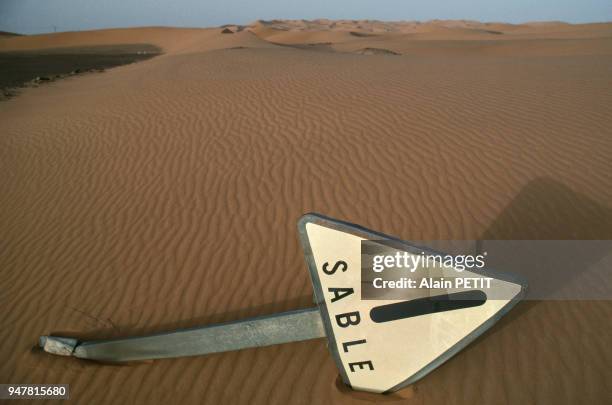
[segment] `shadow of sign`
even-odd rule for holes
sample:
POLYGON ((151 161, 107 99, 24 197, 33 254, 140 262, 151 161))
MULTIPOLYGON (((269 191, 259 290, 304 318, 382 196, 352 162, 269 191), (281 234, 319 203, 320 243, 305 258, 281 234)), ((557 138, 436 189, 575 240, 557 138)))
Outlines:
MULTIPOLYGON (((362 241, 362 299, 397 299, 410 300, 448 293, 459 284, 469 289, 467 282, 477 277, 491 277, 504 279, 504 274, 512 279, 527 281, 528 287, 527 298, 537 300, 587 300, 612 299, 612 240, 608 239, 612 232, 612 213, 611 209, 550 179, 542 178, 528 183, 492 223, 479 240, 421 240, 406 242, 390 239, 362 241), (421 281, 436 280, 439 285, 432 288, 430 283, 421 288, 421 281), (465 267, 469 259, 473 267, 465 267)), ((504 291, 480 287, 472 282, 470 287, 483 289, 489 299, 506 299, 504 291)))
POLYGON ((612 299, 612 232, 612 209, 551 179, 541 178, 528 183, 484 233, 476 245, 476 253, 487 253, 487 267, 504 272, 512 272, 528 280, 529 288, 526 299, 612 299))

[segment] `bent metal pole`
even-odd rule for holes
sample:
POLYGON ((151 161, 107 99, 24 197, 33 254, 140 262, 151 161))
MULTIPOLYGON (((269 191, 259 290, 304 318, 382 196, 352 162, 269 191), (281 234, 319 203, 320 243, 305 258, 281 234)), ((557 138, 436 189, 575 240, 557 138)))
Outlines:
POLYGON ((293 311, 203 327, 186 329, 140 337, 82 342, 70 338, 50 336, 41 336, 39 344, 48 353, 108 362, 122 362, 202 355, 306 340, 325 337, 325 332, 318 306, 309 309, 293 311))

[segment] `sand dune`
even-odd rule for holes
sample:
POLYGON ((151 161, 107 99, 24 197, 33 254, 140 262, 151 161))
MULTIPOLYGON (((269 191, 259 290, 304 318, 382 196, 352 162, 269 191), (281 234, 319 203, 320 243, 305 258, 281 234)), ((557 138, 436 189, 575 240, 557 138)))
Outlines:
POLYGON ((385 23, 374 21, 348 22, 334 22, 317 20, 312 22, 290 21, 255 22, 247 28, 261 38, 273 43, 286 45, 327 44, 337 51, 358 53, 367 48, 385 49, 391 52, 410 55, 470 56, 474 54, 483 55, 510 56, 610 55, 612 47, 612 24, 593 24, 573 25, 564 23, 515 25, 496 23, 482 23, 466 21, 448 21, 385 23))
POLYGON ((391 23, 317 20, 257 22, 231 35, 215 29, 137 28, 0 38, 0 51, 83 46, 147 43, 163 48, 164 54, 149 60, 28 90, 0 105, 0 263, 2 309, 0 381, 28 383, 70 383, 72 399, 79 403, 364 403, 375 400, 415 404, 460 403, 603 403, 609 396, 612 305, 608 302, 525 302, 471 346, 409 390, 384 399, 350 392, 336 386, 337 371, 323 340, 215 355, 126 366, 103 365, 46 355, 33 348, 40 334, 59 333, 98 338, 130 335, 205 324, 312 306, 312 291, 296 232, 296 220, 305 212, 316 211, 407 239, 513 238, 518 239, 612 239, 612 125, 610 79, 612 64, 612 24, 579 25, 551 24, 508 25, 465 22, 391 23), (371 47, 402 55, 359 55, 357 51, 371 47), (326 43, 326 52, 300 45, 326 43))

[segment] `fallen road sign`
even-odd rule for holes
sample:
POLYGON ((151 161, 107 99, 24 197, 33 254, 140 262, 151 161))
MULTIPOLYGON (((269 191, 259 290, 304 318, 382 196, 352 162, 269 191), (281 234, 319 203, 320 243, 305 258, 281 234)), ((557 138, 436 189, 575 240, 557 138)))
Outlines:
MULTIPOLYGON (((82 341, 68 337, 40 336, 39 344, 47 353, 108 362, 123 362, 200 355, 327 337, 330 349, 344 382, 354 389, 380 393, 393 392, 417 381, 453 356, 489 328, 515 305, 525 293, 526 284, 507 275, 496 274, 489 278, 490 289, 504 291, 503 298, 490 299, 486 292, 476 288, 467 288, 442 294, 431 294, 408 300, 365 300, 361 299, 362 277, 362 241, 392 240, 396 249, 413 252, 416 248, 407 242, 352 224, 315 214, 307 214, 298 221, 298 229, 314 289, 316 307, 208 326, 184 329, 144 336, 104 340, 82 341)), ((471 277, 470 271, 463 271, 465 277, 471 277)))

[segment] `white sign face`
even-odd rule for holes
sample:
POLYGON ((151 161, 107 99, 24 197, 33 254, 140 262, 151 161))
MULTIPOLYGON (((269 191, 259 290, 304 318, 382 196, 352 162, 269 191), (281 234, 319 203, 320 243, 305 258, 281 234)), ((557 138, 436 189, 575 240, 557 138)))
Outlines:
MULTIPOLYGON (((426 298, 417 297, 413 300, 361 300, 361 241, 366 240, 379 240, 386 237, 360 227, 312 214, 303 217, 298 225, 315 291, 315 295, 323 318, 331 350, 344 381, 354 389, 380 393, 394 391, 412 383, 421 378, 455 354, 487 329, 517 302, 525 289, 520 283, 495 278, 491 279, 490 289, 504 289, 506 299, 487 299, 482 291, 469 290, 486 298, 476 306, 432 311, 397 319, 381 320, 380 315, 387 308, 410 305, 426 298)), ((469 278, 470 272, 464 271, 462 275, 469 278)))

